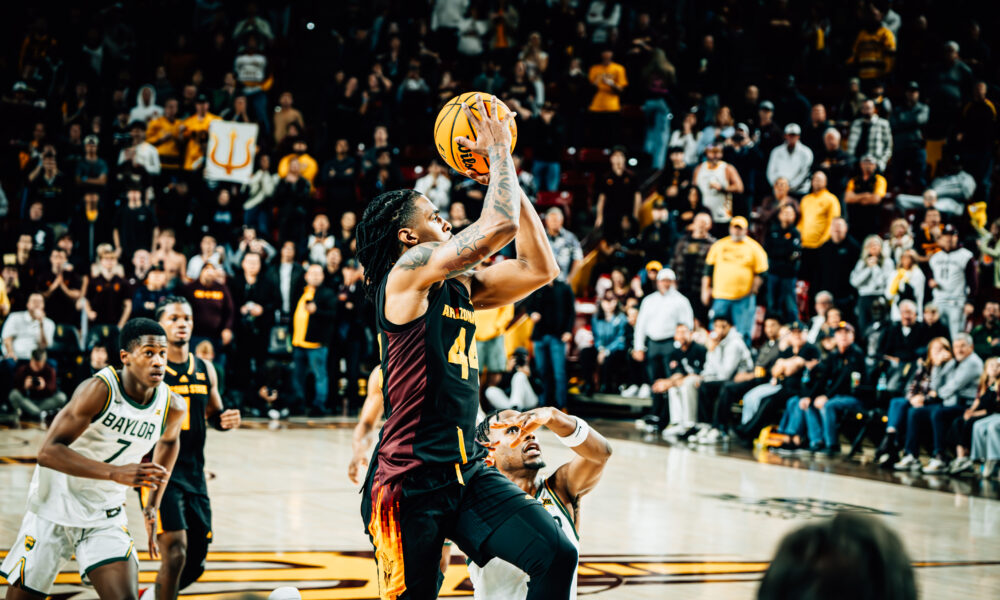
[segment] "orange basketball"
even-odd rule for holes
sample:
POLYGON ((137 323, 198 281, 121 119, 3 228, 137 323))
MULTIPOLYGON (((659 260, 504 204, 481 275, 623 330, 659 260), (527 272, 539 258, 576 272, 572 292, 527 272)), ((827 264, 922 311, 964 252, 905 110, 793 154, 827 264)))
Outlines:
MULTIPOLYGON (((435 145, 442 159, 454 169, 464 174, 469 168, 480 174, 489 174, 489 158, 473 153, 454 142, 454 137, 463 136, 475 141, 476 134, 461 106, 465 103, 478 116, 476 97, 477 92, 468 92, 450 99, 441 109, 435 121, 434 128, 435 145)), ((511 110, 498 98, 497 109, 500 119, 504 118, 511 110)), ((512 120, 510 124, 512 136, 511 151, 515 147, 517 139, 517 124, 512 120)), ((491 94, 480 93, 488 114, 491 104, 491 94)))

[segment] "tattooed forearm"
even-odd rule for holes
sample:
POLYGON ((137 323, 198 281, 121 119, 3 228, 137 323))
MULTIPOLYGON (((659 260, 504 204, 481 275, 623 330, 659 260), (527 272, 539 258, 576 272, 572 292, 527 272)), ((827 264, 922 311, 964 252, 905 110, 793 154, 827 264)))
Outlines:
POLYGON ((508 148, 501 144, 497 144, 489 148, 490 166, 490 181, 484 201, 483 215, 487 217, 494 214, 512 222, 517 223, 519 219, 520 209, 519 186, 517 180, 516 170, 508 148))
POLYGON ((399 259, 398 264, 399 267, 406 270, 413 270, 427 265, 433 253, 433 249, 440 245, 439 241, 415 246, 410 249, 399 259))
POLYGON ((455 256, 443 264, 449 271, 445 278, 450 278, 463 273, 473 268, 493 253, 489 246, 479 243, 487 239, 487 235, 483 233, 479 223, 474 223, 447 242, 448 247, 455 248, 455 256))

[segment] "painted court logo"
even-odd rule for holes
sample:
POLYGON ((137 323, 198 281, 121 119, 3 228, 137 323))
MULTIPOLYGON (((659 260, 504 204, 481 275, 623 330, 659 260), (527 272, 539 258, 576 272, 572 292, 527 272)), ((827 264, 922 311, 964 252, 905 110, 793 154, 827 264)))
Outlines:
MULTIPOLYGON (((205 598, 248 592, 267 594, 278 586, 292 585, 300 589, 304 598, 352 600, 366 600, 379 598, 379 573, 371 552, 312 551, 308 552, 210 552, 207 557, 207 569, 197 583, 188 588, 182 596, 205 598)), ((580 560, 578 586, 581 596, 629 586, 643 585, 647 591, 662 586, 697 583, 753 582, 759 580, 769 565, 766 561, 744 560, 716 560, 710 557, 687 555, 583 555, 580 560)), ((471 597, 472 588, 462 556, 454 556, 444 578, 440 594, 442 598, 471 597)), ((69 566, 57 577, 53 597, 68 600, 86 592, 74 567, 69 566)), ((1000 561, 924 561, 913 563, 917 568, 1000 566, 1000 561)), ((139 579, 141 588, 154 581, 159 562, 148 562, 148 554, 140 553, 138 558, 143 562, 139 579)))

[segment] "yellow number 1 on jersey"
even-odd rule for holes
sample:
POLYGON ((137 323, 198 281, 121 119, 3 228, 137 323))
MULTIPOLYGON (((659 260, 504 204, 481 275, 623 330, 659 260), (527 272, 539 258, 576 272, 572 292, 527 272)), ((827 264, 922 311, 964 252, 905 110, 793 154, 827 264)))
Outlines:
POLYGON ((448 359, 449 363, 461 365, 462 369, 462 379, 468 379, 470 367, 478 371, 479 367, 477 346, 474 338, 470 341, 468 354, 466 354, 466 338, 465 340, 466 328, 461 328, 455 340, 448 353, 448 359))

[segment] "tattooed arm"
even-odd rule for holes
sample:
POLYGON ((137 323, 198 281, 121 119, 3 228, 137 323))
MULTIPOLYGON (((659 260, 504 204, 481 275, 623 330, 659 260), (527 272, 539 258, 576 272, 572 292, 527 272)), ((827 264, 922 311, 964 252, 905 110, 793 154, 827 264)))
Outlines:
POLYGON ((490 164, 489 182, 480 218, 461 232, 445 242, 430 242, 411 247, 400 259, 392 271, 392 288, 426 289, 437 282, 464 274, 512 241, 518 232, 522 205, 516 172, 510 151, 511 136, 510 125, 514 113, 509 114, 501 120, 496 118, 496 97, 492 99, 491 109, 488 114, 481 98, 477 98, 479 114, 486 117, 477 118, 466 105, 462 107, 477 133, 475 142, 463 137, 455 138, 460 144, 481 155, 488 156, 490 164))
POLYGON ((516 259, 506 260, 475 272, 471 282, 471 295, 473 304, 476 309, 484 309, 502 306, 515 302, 529 295, 537 289, 547 284, 559 274, 559 268, 546 235, 542 221, 524 193, 520 191, 520 202, 521 206, 519 231, 515 239, 516 259))

